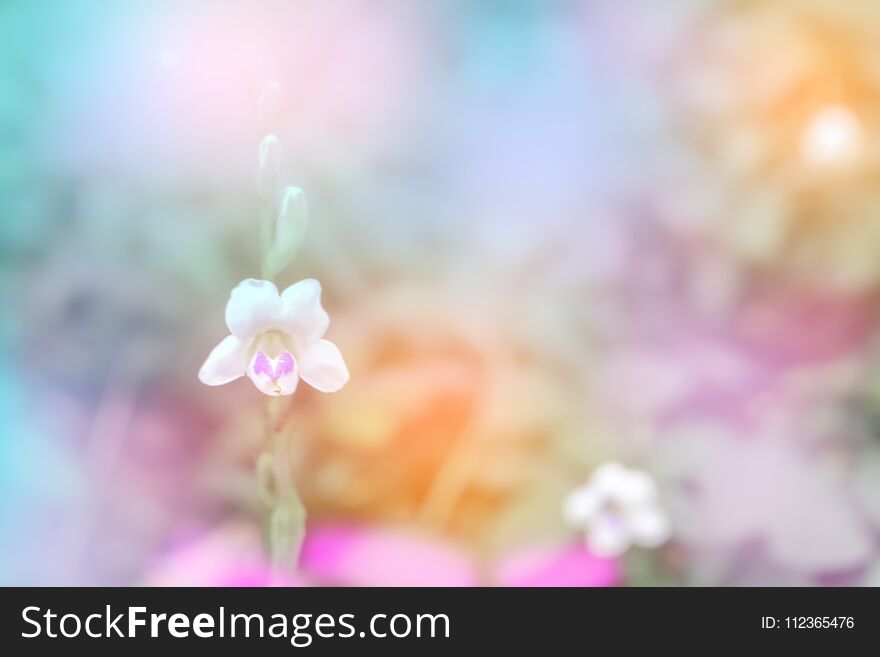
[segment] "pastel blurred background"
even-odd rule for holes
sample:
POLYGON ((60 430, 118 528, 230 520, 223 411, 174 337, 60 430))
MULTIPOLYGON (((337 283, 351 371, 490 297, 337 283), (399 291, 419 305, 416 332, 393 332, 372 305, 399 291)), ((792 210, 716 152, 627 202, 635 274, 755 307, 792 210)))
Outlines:
POLYGON ((278 284, 313 276, 322 282, 332 338, 345 355, 352 380, 332 396, 301 386, 292 399, 292 469, 310 519, 296 584, 625 585, 880 585, 880 4, 873 0, 588 0, 446 1, 367 0, 87 2, 19 1, 0 3, 0 584, 263 584, 269 581, 254 463, 260 448, 264 397, 245 379, 213 389, 195 377, 209 350, 226 334, 222 312, 233 285, 258 274, 257 146, 268 129, 283 145, 283 181, 305 189, 311 220, 303 251, 278 284), (608 460, 639 468, 653 477, 673 534, 659 549, 634 548, 614 559, 594 555, 562 516, 564 498, 608 460), (258 100, 273 81, 280 89, 273 125, 263 125, 258 100))

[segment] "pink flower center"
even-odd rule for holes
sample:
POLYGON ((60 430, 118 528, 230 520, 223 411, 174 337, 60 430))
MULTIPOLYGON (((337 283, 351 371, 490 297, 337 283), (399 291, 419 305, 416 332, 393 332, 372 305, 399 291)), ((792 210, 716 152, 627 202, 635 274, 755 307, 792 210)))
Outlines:
POLYGON ((264 375, 268 377, 274 385, 273 390, 276 394, 280 394, 281 390, 281 385, 277 382, 280 378, 293 372, 295 367, 295 362, 293 356, 288 352, 283 352, 275 359, 269 359, 263 351, 259 351, 256 355, 253 366, 253 371, 255 375, 264 375))

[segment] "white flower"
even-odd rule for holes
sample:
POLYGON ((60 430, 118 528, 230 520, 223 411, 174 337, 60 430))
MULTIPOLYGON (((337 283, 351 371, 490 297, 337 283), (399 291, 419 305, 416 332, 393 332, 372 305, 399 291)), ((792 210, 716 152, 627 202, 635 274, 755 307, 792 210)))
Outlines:
POLYGON ((321 305, 321 286, 317 280, 307 279, 290 286, 280 294, 272 282, 247 278, 232 290, 225 314, 226 323, 231 333, 214 348, 199 371, 199 379, 209 386, 223 385, 246 374, 260 391, 268 395, 290 395, 295 391, 299 378, 322 392, 336 392, 349 380, 349 374, 339 349, 330 341, 322 339, 329 325, 329 317, 321 305))
POLYGON ((566 520, 572 527, 585 531, 587 546, 593 554, 603 557, 621 556, 632 544, 650 548, 659 546, 670 537, 670 524, 667 516, 658 505, 656 487, 653 481, 646 473, 628 468, 616 463, 606 463, 596 470, 587 483, 572 491, 565 500, 563 511, 566 520))

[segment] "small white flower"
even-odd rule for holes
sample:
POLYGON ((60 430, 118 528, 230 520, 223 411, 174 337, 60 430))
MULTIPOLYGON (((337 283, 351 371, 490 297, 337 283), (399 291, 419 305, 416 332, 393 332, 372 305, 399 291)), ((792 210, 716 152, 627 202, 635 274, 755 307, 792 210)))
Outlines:
POLYGON ((566 521, 574 528, 585 531, 587 546, 593 554, 603 557, 612 557, 621 555, 633 545, 651 548, 659 546, 670 537, 670 524, 668 518, 658 504, 656 487, 653 481, 646 473, 625 467, 616 463, 606 463, 595 471, 588 482, 572 491, 565 500, 563 511, 566 521))
POLYGON ((329 325, 329 317, 321 304, 321 286, 317 280, 307 279, 290 286, 280 294, 274 284, 265 280, 245 279, 232 290, 225 314, 226 323, 231 333, 214 348, 199 371, 199 379, 209 386, 223 385, 246 374, 260 391, 268 395, 289 395, 295 392, 299 378, 322 392, 336 392, 349 380, 349 373, 339 349, 330 341, 322 339, 329 325))

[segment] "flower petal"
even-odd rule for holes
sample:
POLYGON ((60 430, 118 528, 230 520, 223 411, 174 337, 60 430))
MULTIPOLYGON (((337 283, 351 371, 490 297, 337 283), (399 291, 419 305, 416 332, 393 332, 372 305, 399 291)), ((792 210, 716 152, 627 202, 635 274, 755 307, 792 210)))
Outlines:
POLYGON ((268 281, 253 279, 246 279, 240 283, 232 290, 226 309, 226 323, 231 333, 243 340, 249 340, 259 333, 279 327, 279 321, 281 313, 281 303, 277 289, 274 284, 268 281))
POLYGON ((308 347, 299 353, 299 376, 310 385, 323 392, 335 392, 342 388, 349 379, 349 373, 339 349, 332 342, 322 339, 308 347))
POLYGON ((622 505, 633 506, 638 506, 650 504, 657 498, 657 490, 656 485, 649 475, 641 471, 637 470, 629 469, 626 473, 625 477, 621 477, 617 483, 617 487, 612 497, 622 505))
POLYGON ((303 349, 321 339, 329 326, 329 316, 321 305, 321 285, 316 279, 305 279, 288 287, 281 295, 281 326, 292 335, 298 349, 303 349))
POLYGON ((574 528, 582 528, 589 524, 600 510, 604 499, 593 486, 585 485, 572 491, 565 499, 563 505, 563 515, 567 523, 574 528))
POLYGON ((587 546, 591 553, 598 557, 609 558, 621 555, 630 547, 632 539, 628 526, 618 514, 604 513, 593 522, 587 535, 587 546))
POLYGON ((246 343, 235 336, 231 335, 225 338, 213 349, 200 369, 198 376, 200 381, 206 385, 217 386, 230 382, 240 377, 244 374, 246 366, 246 343))
POLYGON ((659 508, 652 506, 645 506, 628 514, 627 521, 634 542, 642 547, 651 548, 660 546, 669 539, 671 532, 669 519, 659 508))
POLYGON ((616 462, 606 462, 599 466, 593 473, 589 482, 601 495, 612 496, 616 495, 617 491, 626 487, 629 471, 626 467, 616 462))

